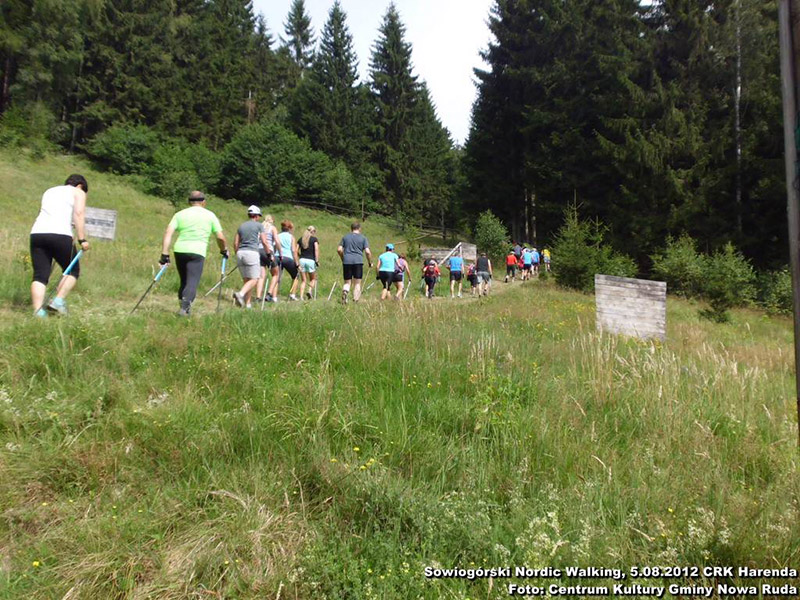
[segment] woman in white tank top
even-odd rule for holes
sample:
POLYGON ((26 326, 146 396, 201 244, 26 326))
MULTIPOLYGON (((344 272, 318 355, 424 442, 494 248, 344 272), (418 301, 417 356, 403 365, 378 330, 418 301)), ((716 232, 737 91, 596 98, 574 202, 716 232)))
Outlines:
POLYGON ((85 207, 88 184, 84 176, 75 174, 69 177, 63 186, 58 186, 48 189, 42 196, 40 212, 32 227, 30 237, 30 249, 33 268, 33 281, 31 285, 31 299, 36 316, 47 316, 47 311, 66 314, 65 298, 74 286, 80 274, 80 262, 75 264, 69 274, 60 281, 56 295, 47 307, 43 306, 46 290, 54 259, 60 266, 64 272, 78 251, 73 244, 73 225, 78 237, 78 242, 84 252, 90 248, 85 236, 85 207))

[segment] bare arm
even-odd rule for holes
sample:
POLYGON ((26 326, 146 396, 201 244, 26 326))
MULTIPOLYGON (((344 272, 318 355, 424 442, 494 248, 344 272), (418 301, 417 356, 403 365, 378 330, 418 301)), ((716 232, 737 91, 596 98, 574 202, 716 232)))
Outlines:
POLYGON ((298 245, 296 240, 292 236, 292 252, 295 265, 299 265, 298 245))
POLYGON ((369 266, 372 267, 372 263, 373 259, 372 258, 372 254, 368 246, 365 250, 366 255, 369 263, 369 266))
POLYGON ((342 245, 339 245, 337 249, 337 252, 340 257, 341 260, 343 261, 344 250, 342 245))
POLYGON ((493 273, 492 264, 490 260, 488 260, 489 270, 490 276, 493 277, 493 273))
POLYGON ((315 262, 319 265, 319 243, 317 240, 314 245, 315 262))
MULTIPOLYGON (((76 188, 74 196, 73 215, 73 222, 76 232, 78 240, 86 240, 85 223, 86 194, 81 188, 76 188)), ((88 242, 84 241, 81 245, 81 250, 88 250, 89 246, 88 242)))
POLYGON ((227 249, 227 241, 222 230, 221 230, 216 233, 216 241, 219 248, 221 252, 225 252, 227 249))
POLYGON ((240 237, 238 230, 237 232, 234 239, 234 253, 237 253, 238 251, 241 240, 240 237))
POLYGON ((168 226, 164 234, 162 244, 162 254, 166 255, 169 254, 169 250, 174 232, 175 231, 174 227, 168 226))

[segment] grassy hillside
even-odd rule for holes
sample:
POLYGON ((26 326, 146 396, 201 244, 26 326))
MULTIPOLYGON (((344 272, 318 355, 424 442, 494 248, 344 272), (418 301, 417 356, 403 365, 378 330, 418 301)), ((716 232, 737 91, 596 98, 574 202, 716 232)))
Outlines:
MULTIPOLYGON (((118 210, 117 235, 115 241, 91 240, 92 247, 82 264, 81 282, 70 302, 78 312, 128 312, 146 288, 158 268, 163 232, 176 208, 166 201, 139 192, 120 177, 92 170, 89 164, 75 157, 50 157, 38 162, 0 151, 0 204, 3 208, 3 220, 0 224, 0 241, 5 249, 0 255, 0 272, 4 273, 0 286, 0 302, 4 308, 29 306, 30 265, 28 247, 28 233, 38 213, 42 192, 49 187, 61 184, 71 172, 84 172, 89 182, 88 206, 118 210)), ((348 233, 351 219, 305 208, 270 204, 266 198, 261 210, 273 214, 280 231, 280 221, 287 218, 294 223, 297 238, 309 224, 316 226, 321 247, 320 290, 327 293, 340 276, 341 266, 335 250, 343 234, 348 233)), ((207 206, 219 216, 232 249, 236 229, 247 218, 245 205, 210 197, 207 206)), ((381 252, 385 243, 404 241, 404 236, 379 217, 365 220, 364 229, 374 251, 381 252)), ((173 266, 156 289, 148 304, 177 309, 178 276, 173 266)), ((201 287, 201 295, 219 279, 220 258, 215 245, 211 244, 201 287)), ((215 298, 205 303, 199 302, 196 307, 198 314, 216 308, 215 298)), ((241 286, 241 278, 235 274, 226 290, 241 286)), ((284 278, 281 289, 285 298, 290 286, 289 278, 284 278)))
MULTIPOLYGON (((0 598, 507 598, 506 580, 426 580, 424 567, 738 565, 776 568, 800 563, 800 502, 790 321, 737 310, 731 324, 720 326, 698 320, 696 305, 669 299, 667 344, 643 343, 595 333, 593 297, 567 292, 542 282, 504 286, 488 300, 388 303, 371 300, 356 307, 320 302, 277 306, 265 314, 230 310, 213 316, 213 301, 198 307, 199 318, 181 322, 173 316, 174 275, 140 316, 123 315, 144 287, 159 254, 158 239, 172 208, 125 186, 115 177, 91 173, 91 205, 120 209, 120 240, 94 246, 71 318, 37 321, 27 315, 28 268, 22 260, 41 190, 73 169, 72 159, 49 159, 40 165, 5 156, 0 163, 3 249, 0 254, 2 316, 0 366, 0 598)), ((282 207, 273 211, 303 224, 312 217, 322 236, 326 282, 338 276, 332 248, 347 221, 282 207)), ((214 203, 228 231, 238 222, 241 207, 214 203)), ((367 224, 373 244, 399 239, 388 228, 367 224)), ((662 579, 645 578, 625 583, 662 584, 662 579)), ((551 585, 555 580, 525 580, 524 584, 551 585)), ((602 584, 607 580, 575 580, 571 583, 602 584)))

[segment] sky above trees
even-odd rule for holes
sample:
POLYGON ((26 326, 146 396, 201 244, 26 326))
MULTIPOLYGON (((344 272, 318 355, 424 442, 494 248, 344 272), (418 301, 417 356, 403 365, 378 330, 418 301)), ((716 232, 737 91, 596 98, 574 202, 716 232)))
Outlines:
MULTIPOLYGON (((476 93, 472 68, 484 66, 478 53, 487 47, 490 37, 487 21, 492 0, 395 0, 396 7, 406 28, 407 40, 411 43, 414 72, 426 82, 440 119, 457 143, 463 144, 469 132, 470 112, 476 93)), ((342 8, 347 14, 347 23, 352 35, 359 62, 359 75, 362 80, 367 79, 371 49, 378 35, 378 29, 391 0, 340 0, 342 8)), ((284 36, 284 25, 292 0, 254 0, 254 11, 263 14, 274 39, 284 36)), ((333 0, 306 0, 306 9, 312 20, 312 25, 318 37, 333 4, 333 0)))

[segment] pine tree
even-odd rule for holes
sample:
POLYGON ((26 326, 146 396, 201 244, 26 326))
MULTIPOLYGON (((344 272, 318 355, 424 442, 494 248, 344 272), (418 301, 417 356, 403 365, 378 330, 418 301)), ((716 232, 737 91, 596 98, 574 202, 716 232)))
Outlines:
POLYGON ((314 33, 311 25, 311 21, 306 11, 304 0, 293 0, 284 28, 286 37, 284 44, 288 49, 292 59, 302 72, 309 68, 313 60, 314 33))
POLYGON ((294 128, 297 133, 308 138, 315 149, 323 151, 334 159, 342 160, 356 172, 366 160, 367 132, 365 121, 367 116, 362 108, 362 96, 359 92, 356 55, 353 49, 353 40, 346 23, 346 16, 339 3, 335 1, 323 30, 318 52, 308 76, 300 85, 290 108, 290 117, 294 128))
POLYGON ((405 30, 395 6, 391 3, 379 30, 379 37, 375 45, 370 63, 372 91, 376 109, 376 119, 374 155, 383 180, 383 193, 388 207, 396 214, 418 216, 420 207, 420 191, 413 180, 412 163, 409 155, 412 146, 411 131, 420 94, 417 78, 412 74, 411 45, 405 41, 405 30))

